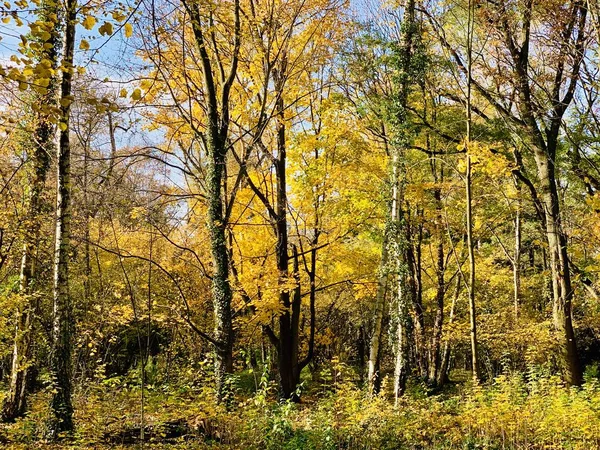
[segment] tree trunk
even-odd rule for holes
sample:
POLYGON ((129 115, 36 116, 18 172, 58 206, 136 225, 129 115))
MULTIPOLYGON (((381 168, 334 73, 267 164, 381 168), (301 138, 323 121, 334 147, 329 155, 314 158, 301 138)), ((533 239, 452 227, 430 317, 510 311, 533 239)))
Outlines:
POLYGON ((406 277, 407 271, 407 247, 405 226, 402 208, 404 193, 404 186, 400 179, 400 174, 403 170, 400 153, 397 148, 392 160, 392 205, 391 212, 392 224, 389 253, 390 265, 393 269, 393 285, 392 297, 396 306, 395 316, 396 322, 396 333, 395 346, 396 358, 394 376, 394 393, 396 402, 404 394, 409 372, 409 345, 411 332, 410 327, 409 302, 408 295, 415 294, 408 289, 406 277))
MULTIPOLYGON (((379 270, 378 285, 375 301, 375 308, 373 316, 373 326, 372 335, 369 348, 368 374, 368 389, 371 394, 377 393, 378 380, 379 376, 378 370, 379 366, 380 342, 384 316, 386 291, 387 287, 388 273, 388 239, 389 229, 384 232, 384 240, 382 246, 382 253, 379 270)), ((387 224, 385 228, 389 228, 387 224)))
POLYGON ((520 276, 522 237, 521 230, 522 216, 522 202, 520 189, 517 186, 518 203, 514 221, 515 227, 514 231, 515 235, 515 245, 513 259, 513 292, 515 321, 518 319, 520 306, 520 290, 521 280, 520 276))
MULTIPOLYGON (((281 394, 283 398, 298 401, 299 397, 297 390, 300 379, 301 370, 311 361, 313 342, 311 341, 308 355, 303 361, 299 360, 301 297, 299 275, 299 265, 297 249, 294 245, 293 268, 292 275, 295 285, 291 296, 289 286, 290 280, 288 246, 289 247, 287 213, 288 204, 286 171, 287 159, 287 152, 285 110, 283 95, 285 75, 287 68, 287 59, 284 51, 278 70, 274 71, 274 81, 277 94, 276 107, 276 126, 277 156, 275 160, 275 171, 277 183, 276 192, 276 205, 271 214, 277 241, 275 249, 280 288, 279 301, 284 310, 278 319, 279 336, 277 337, 270 331, 269 336, 277 349, 281 394)), ((311 339, 314 339, 314 297, 311 297, 311 339)))
MULTIPOLYGON (((38 95, 37 101, 40 106, 36 118, 36 127, 33 140, 33 148, 29 153, 32 167, 32 171, 23 235, 22 262, 21 260, 19 291, 23 297, 21 305, 17 308, 15 320, 15 336, 12 359, 10 381, 6 398, 2 408, 2 421, 12 421, 24 414, 26 409, 28 367, 31 363, 32 338, 31 330, 35 308, 33 296, 36 290, 36 253, 39 242, 40 224, 44 190, 50 163, 50 156, 54 150, 54 138, 55 128, 50 119, 50 108, 55 107, 57 102, 57 78, 52 76, 45 95, 38 95)), ((58 30, 60 28, 58 23, 54 23, 48 48, 43 50, 37 59, 50 61, 52 70, 57 69, 57 56, 61 46, 58 30)), ((52 14, 56 14, 56 6, 50 2, 43 2, 40 15, 43 20, 49 22, 52 14)))
MULTIPOLYGON (((427 376, 428 370, 428 364, 426 350, 425 321, 422 299, 421 260, 421 250, 423 235, 423 229, 422 225, 418 225, 418 232, 414 234, 410 221, 408 214, 403 227, 406 233, 405 240, 406 254, 405 258, 407 273, 407 292, 411 300, 414 318, 413 322, 414 354, 416 365, 420 375, 424 380, 427 376), (415 244, 412 243, 416 240, 415 244)), ((417 216, 419 209, 417 206, 417 216)))
MULTIPOLYGON (((443 386, 448 380, 448 373, 450 357, 450 346, 448 340, 444 344, 444 348, 442 354, 440 368, 438 373, 437 382, 437 386, 443 386)), ((458 300, 460 294, 461 282, 460 274, 457 274, 457 279, 455 293, 451 305, 448 324, 450 325, 453 323, 455 312, 456 303, 458 300)))
POLYGON ((229 278, 229 257, 226 240, 226 226, 224 220, 222 194, 223 168, 226 162, 225 151, 225 143, 221 140, 220 136, 209 133, 208 139, 209 161, 207 171, 208 210, 207 225, 209 230, 211 254, 213 265, 212 291, 215 326, 214 333, 215 343, 215 375, 217 395, 219 399, 223 400, 226 394, 226 378, 233 370, 233 333, 231 307, 232 293, 229 278))
MULTIPOLYGON (((397 283, 397 309, 398 321, 396 333, 396 359, 394 377, 394 392, 396 405, 401 396, 404 394, 409 373, 409 366, 408 362, 409 348, 410 326, 408 322, 408 311, 406 297, 404 290, 404 286, 405 280, 399 279, 397 283)), ((397 278, 404 278, 401 273, 397 278)))
POLYGON ((472 0, 469 0, 468 7, 467 48, 467 90, 466 113, 466 173, 465 177, 467 229, 467 243, 469 262, 469 283, 468 287, 469 299, 470 331, 472 372, 473 381, 477 384, 478 380, 477 340, 475 295, 475 261, 473 237, 472 208, 472 174, 470 149, 472 118, 471 101, 472 52, 474 17, 473 4, 472 0))
POLYGON ((215 323, 213 346, 215 351, 215 376, 217 397, 220 401, 225 400, 227 377, 233 370, 233 332, 231 307, 232 293, 229 277, 230 264, 226 236, 227 223, 223 206, 223 193, 224 173, 227 161, 230 101, 230 91, 237 72, 240 43, 240 7, 239 0, 233 0, 234 16, 233 32, 234 42, 229 72, 226 76, 220 65, 222 82, 220 98, 218 100, 217 87, 208 45, 206 44, 204 22, 197 2, 182 0, 183 5, 190 16, 195 41, 200 57, 203 77, 204 101, 207 116, 206 131, 206 149, 208 154, 207 181, 207 193, 208 203, 207 226, 209 231, 211 254, 213 264, 212 295, 215 323))
POLYGON ((572 305, 573 291, 570 276, 569 261, 567 251, 567 240, 561 226, 559 203, 555 174, 554 162, 544 152, 537 150, 535 156, 541 188, 541 197, 545 211, 546 233, 552 277, 553 309, 553 322, 559 342, 559 360, 565 381, 570 385, 580 385, 583 381, 581 368, 578 357, 572 321, 572 305))
POLYGON ((430 355, 428 383, 436 386, 440 369, 440 352, 443 322, 444 318, 444 300, 446 287, 444 277, 445 264, 444 249, 444 234, 442 226, 442 211, 443 207, 441 199, 441 188, 435 188, 434 192, 434 196, 436 207, 436 222, 437 234, 439 241, 437 246, 436 265, 437 284, 436 291, 436 313, 433 326, 430 355))
POLYGON ((74 429, 72 398, 72 335, 74 330, 72 306, 69 290, 69 275, 68 266, 71 249, 70 244, 71 204, 70 157, 69 126, 70 116, 70 104, 72 81, 75 35, 77 4, 76 0, 67 0, 65 7, 65 33, 63 67, 61 86, 61 113, 59 143, 57 154, 57 189, 56 228, 54 262, 54 295, 52 341, 51 372, 54 393, 51 401, 52 417, 49 424, 50 437, 56 439, 65 433, 69 433, 74 429))

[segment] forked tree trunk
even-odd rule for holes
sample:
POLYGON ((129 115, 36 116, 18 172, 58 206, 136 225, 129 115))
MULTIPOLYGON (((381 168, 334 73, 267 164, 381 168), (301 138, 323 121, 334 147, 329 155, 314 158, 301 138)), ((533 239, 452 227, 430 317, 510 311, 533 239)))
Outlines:
POLYGON ((232 293, 229 277, 230 266, 226 235, 227 225, 223 205, 223 183, 229 145, 227 141, 229 133, 230 117, 230 92, 237 73, 240 44, 240 0, 233 0, 234 23, 233 30, 234 44, 229 71, 226 75, 220 65, 222 82, 220 98, 217 92, 218 88, 213 67, 214 62, 209 54, 205 26, 199 3, 193 0, 182 0, 183 5, 190 16, 193 33, 202 68, 204 96, 204 104, 207 116, 206 136, 201 139, 205 142, 207 154, 207 192, 208 204, 207 225, 209 232, 211 253, 213 265, 212 294, 215 321, 214 336, 211 340, 215 356, 215 377, 217 397, 221 402, 227 398, 226 389, 227 377, 233 370, 233 332, 231 307, 232 293))

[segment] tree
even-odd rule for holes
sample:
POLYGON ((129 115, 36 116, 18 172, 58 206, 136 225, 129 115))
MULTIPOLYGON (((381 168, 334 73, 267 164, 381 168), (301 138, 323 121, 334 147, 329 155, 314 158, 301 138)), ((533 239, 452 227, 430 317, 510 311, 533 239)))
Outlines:
POLYGON ((71 296, 69 290, 69 262, 71 231, 71 182, 70 113, 72 98, 72 83, 74 68, 75 33, 77 16, 77 0, 67 0, 64 13, 65 20, 64 29, 64 52, 61 65, 62 75, 60 86, 60 104, 59 141, 57 151, 57 183, 56 230, 54 260, 53 322, 52 327, 52 349, 50 369, 52 378, 53 396, 51 402, 52 416, 49 426, 50 437, 57 439, 64 433, 73 432, 72 379, 72 359, 74 326, 71 296))
POLYGON ((61 44, 60 7, 54 0, 43 2, 37 12, 38 18, 31 28, 30 40, 37 45, 31 46, 35 63, 32 69, 36 74, 31 95, 36 106, 32 135, 32 147, 27 149, 29 172, 31 178, 23 229, 23 246, 20 273, 19 290, 23 297, 22 305, 18 308, 15 320, 16 326, 13 350, 9 391, 2 408, 2 420, 11 422, 25 413, 30 371, 32 364, 32 329, 36 307, 36 293, 42 280, 37 280, 38 265, 36 253, 38 249, 41 217, 43 206, 43 195, 46 189, 46 181, 52 154, 55 147, 54 139, 58 84, 56 75, 61 44))
MULTIPOLYGON (((572 321, 572 303, 573 295, 566 235, 560 218, 560 202, 557 185, 557 163, 561 126, 565 114, 574 97, 585 52, 587 9, 581 1, 574 1, 564 5, 544 6, 525 1, 514 5, 490 4, 476 11, 492 27, 484 30, 486 34, 491 32, 508 57, 498 64, 493 74, 496 86, 489 85, 476 75, 478 68, 474 67, 472 82, 474 92, 481 96, 510 127, 518 144, 534 162, 537 173, 537 187, 529 178, 524 166, 526 161, 520 149, 517 153, 517 176, 529 189, 548 242, 552 285, 553 321, 560 348, 560 363, 566 382, 580 385, 582 378, 572 321), (550 35, 557 37, 552 45, 543 43, 531 29, 535 20, 548 24, 550 35), (535 73, 546 73, 543 87, 538 87, 533 79, 535 73), (551 58, 552 66, 539 64, 542 53, 551 58), (511 71, 512 77, 504 77, 505 70, 511 71), (497 88, 501 85, 504 93, 499 96, 497 88), (535 55, 530 51, 534 42, 536 46, 535 55)), ((441 30, 439 23, 432 19, 431 23, 440 41, 462 73, 467 74, 467 68, 458 52, 441 30)), ((496 59, 495 53, 485 54, 496 59)))
MULTIPOLYGON (((227 244, 228 211, 226 206, 231 199, 225 197, 223 188, 227 177, 226 173, 227 157, 231 150, 231 112, 233 108, 231 96, 238 74, 239 55, 242 42, 242 22, 240 1, 214 6, 195 0, 181 2, 184 11, 176 11, 182 37, 182 42, 169 40, 173 37, 155 28, 155 22, 151 22, 152 33, 147 41, 145 55, 154 63, 157 85, 147 84, 153 91, 147 93, 147 99, 160 95, 160 89, 164 87, 164 92, 172 96, 176 110, 190 133, 189 148, 184 150, 184 174, 193 176, 205 190, 207 206, 206 225, 209 232, 213 270, 211 277, 214 318, 214 332, 212 336, 196 328, 202 338, 208 340, 213 346, 215 354, 215 374, 218 398, 225 398, 226 379, 233 369, 232 351, 234 337, 232 319, 232 290, 230 276, 230 259, 227 244), (189 51, 196 58, 191 69, 177 65, 178 59, 169 60, 166 55, 180 54, 187 55, 189 51), (196 164, 197 156, 193 154, 196 143, 200 145, 207 156, 205 170, 196 164), (191 27, 191 38, 183 31, 191 27), (183 109, 186 101, 190 103, 190 110, 183 109), (233 26, 215 26, 229 22, 233 26)), ((158 9, 151 8, 155 18, 159 13, 158 9)))

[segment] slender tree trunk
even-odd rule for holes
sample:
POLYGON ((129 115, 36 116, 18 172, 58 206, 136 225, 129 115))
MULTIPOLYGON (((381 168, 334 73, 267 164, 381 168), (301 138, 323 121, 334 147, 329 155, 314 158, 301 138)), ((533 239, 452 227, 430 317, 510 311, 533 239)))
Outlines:
MULTIPOLYGON (((292 277, 296 284, 291 296, 289 287, 290 279, 288 247, 289 246, 287 212, 288 205, 286 167, 287 163, 287 152, 285 110, 283 95, 283 85, 287 68, 287 59, 284 53, 279 69, 274 74, 275 88, 278 94, 276 103, 277 125, 277 156, 275 162, 275 170, 277 183, 274 225, 277 241, 275 250, 277 267, 279 275, 280 291, 279 298, 284 311, 278 318, 279 337, 270 336, 277 349, 281 393, 284 398, 298 401, 297 388, 300 381, 300 373, 303 367, 309 363, 312 356, 311 351, 304 361, 299 360, 299 343, 301 298, 299 276, 299 266, 297 250, 294 246, 293 267, 292 277)), ((314 313, 314 302, 310 310, 314 313)), ((311 324, 314 325, 314 318, 311 317, 311 324)))
POLYGON ((397 310, 398 320, 396 332, 396 359, 394 377, 394 392, 396 405, 401 396, 404 394, 409 373, 409 349, 410 325, 408 319, 408 310, 405 289, 405 281, 403 278, 403 274, 399 274, 397 284, 397 310))
MULTIPOLYGON (((448 373, 450 357, 450 346, 448 340, 444 344, 444 348, 442 353, 441 362, 440 368, 438 372, 437 385, 442 387, 448 380, 448 373)), ((450 325, 454 322, 456 304, 460 295, 461 281, 460 275, 457 275, 457 279, 454 297, 453 297, 450 310, 448 324, 450 325)))
POLYGON ((466 124, 467 128, 466 137, 466 171, 465 180, 466 190, 467 244, 469 260, 469 287, 468 285, 469 298, 470 332, 472 373, 473 381, 478 382, 477 338, 476 319, 475 292, 475 261, 473 235, 472 210, 472 172, 470 151, 472 118, 471 99, 472 54, 473 28, 473 1, 469 0, 468 7, 467 54, 467 81, 466 124))
POLYGON ((444 300, 446 287, 444 277, 445 264, 444 247, 444 233, 442 227, 442 212, 441 189, 437 187, 434 191, 434 197, 436 205, 436 224, 438 240, 436 259, 436 272, 437 278, 436 297, 436 313, 434 321, 431 346, 428 382, 433 385, 437 384, 438 376, 440 369, 440 352, 444 314, 444 300))
POLYGON ((396 335, 395 344, 396 358, 394 376, 394 391, 396 402, 404 394, 409 371, 409 355, 410 319, 408 307, 408 298, 406 274, 406 247, 404 227, 404 218, 402 214, 403 194, 403 185, 400 179, 400 174, 403 168, 401 164, 401 156, 397 150, 393 157, 392 183, 392 203, 391 214, 393 226, 390 241, 390 264, 393 268, 394 280, 392 295, 396 306, 396 335))
MULTIPOLYGON (((51 120, 49 109, 56 106, 58 89, 56 76, 52 76, 46 94, 37 97, 40 106, 36 118, 36 127, 33 138, 33 147, 29 153, 32 169, 23 236, 24 241, 20 271, 19 291, 23 297, 22 302, 17 309, 15 320, 15 336, 12 359, 10 381, 6 398, 2 408, 2 421, 12 421, 25 413, 26 407, 28 367, 31 363, 32 340, 31 329, 35 307, 36 255, 39 239, 43 194, 50 165, 50 155, 55 151, 54 138, 55 128, 51 120)), ((60 16, 57 12, 57 6, 52 2, 44 2, 41 7, 41 19, 47 23, 52 24, 51 16, 55 20, 47 48, 43 49, 38 59, 51 61, 51 69, 57 70, 57 56, 61 46, 59 32, 60 24, 56 22, 60 16)))
POLYGON ((422 378, 426 379, 428 371, 428 364, 426 350, 426 342, 424 310, 422 300, 421 257, 421 250, 423 235, 423 230, 422 225, 418 225, 418 232, 414 234, 410 221, 408 214, 403 227, 406 233, 405 240, 405 250, 406 254, 405 258, 407 271, 406 278, 406 284, 407 293, 411 300, 414 318, 413 323, 414 353, 416 365, 422 378))
POLYGON ((55 251, 54 258, 54 295, 51 368, 51 374, 54 394, 51 401, 52 417, 49 424, 49 435, 55 439, 64 433, 69 433, 74 429, 72 398, 72 337, 74 329, 71 298, 69 291, 69 273, 68 268, 71 249, 70 242, 71 206, 70 153, 69 128, 70 116, 70 104, 73 68, 77 3, 77 0, 67 0, 65 7, 65 33, 63 67, 61 86, 61 113, 59 143, 57 155, 57 193, 55 251))
POLYGON ((518 203, 514 221, 515 245, 513 259, 513 293, 515 322, 518 319, 520 306, 520 290, 521 280, 520 273, 522 246, 522 236, 521 232, 522 214, 522 202, 520 189, 517 186, 518 203))
POLYGON ((379 366, 380 340, 382 332, 385 306, 385 301, 388 276, 388 239, 389 229, 384 232, 384 238, 382 246, 382 253, 379 270, 378 280, 378 284, 375 301, 375 309, 373 315, 373 326, 372 335, 369 347, 368 376, 368 389, 371 394, 377 393, 378 382, 379 374, 377 370, 379 366))

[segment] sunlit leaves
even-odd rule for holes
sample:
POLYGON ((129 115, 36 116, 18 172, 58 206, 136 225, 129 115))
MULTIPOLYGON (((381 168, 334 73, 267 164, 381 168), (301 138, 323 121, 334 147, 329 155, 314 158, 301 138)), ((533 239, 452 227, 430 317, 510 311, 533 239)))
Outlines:
POLYGON ((113 24, 110 22, 106 22, 106 21, 98 28, 98 32, 103 36, 107 35, 109 36, 113 34, 113 24))
POLYGON ((87 15, 82 22, 83 27, 87 30, 92 30, 96 23, 96 19, 94 16, 90 15, 87 15))
POLYGON ((126 23, 124 26, 124 31, 125 37, 130 38, 133 34, 133 27, 131 23, 126 23))

